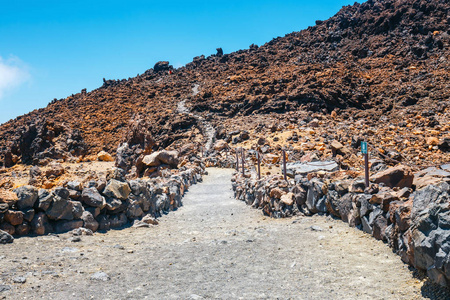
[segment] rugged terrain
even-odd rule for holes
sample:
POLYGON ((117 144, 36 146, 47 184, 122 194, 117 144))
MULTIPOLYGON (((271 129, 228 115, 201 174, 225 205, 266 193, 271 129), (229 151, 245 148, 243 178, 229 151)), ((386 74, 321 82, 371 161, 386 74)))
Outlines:
MULTIPOLYGON (((262 46, 252 45, 247 49, 227 54, 219 47, 214 55, 195 57, 192 62, 178 69, 163 61, 136 77, 119 80, 105 80, 100 88, 53 100, 48 106, 0 125, 0 243, 12 242, 12 236, 47 235, 36 239, 37 243, 53 238, 52 232, 64 232, 84 226, 93 231, 120 227, 132 222, 139 227, 155 222, 154 218, 179 207, 185 190, 200 180, 205 166, 235 167, 237 154, 245 153, 246 175, 236 178, 236 197, 274 217, 319 213, 329 213, 387 242, 407 262, 422 270, 428 270, 431 279, 443 285, 450 283, 450 245, 447 241, 448 190, 450 179, 450 55, 450 4, 444 0, 370 0, 365 3, 344 7, 333 17, 305 30, 276 38, 262 46), (337 167, 336 172, 290 173, 291 183, 279 177, 283 149, 289 161, 313 162, 320 160, 333 160, 337 167), (369 144, 371 186, 366 188, 363 179, 363 158, 359 147, 365 139, 369 144), (256 153, 262 154, 262 180, 256 181, 256 153), (265 193, 251 192, 263 186, 265 193)), ((294 237, 294 225, 286 221, 274 221, 271 226, 282 225, 283 234, 294 237)), ((253 217, 242 212, 248 220, 236 222, 236 229, 255 222, 253 217)), ((417 294, 401 281, 408 299, 417 294)), ((5 283, 19 283, 7 276, 16 274, 4 273, 5 283)), ((81 269, 79 281, 86 285, 85 269, 81 269)), ((21 237, 17 242, 29 247, 30 239, 21 237)), ((371 281, 367 293, 380 292, 371 281)), ((329 246, 327 257, 343 244, 329 246)), ((343 232, 330 231, 331 238, 344 236, 343 232)), ((67 241, 56 236, 53 242, 66 245, 67 241)), ((199 215, 213 213, 202 205, 199 215)), ((322 295, 323 291, 314 291, 311 298, 322 295)), ((34 271, 29 270, 26 276, 34 279, 34 271)), ((139 235, 122 238, 129 242, 139 235)), ((325 227, 332 220, 320 220, 325 227)), ((247 296, 258 297, 252 289, 247 296)), ((303 219, 305 223, 313 225, 311 219, 303 219)), ((303 248, 302 240, 293 239, 303 248)), ((145 295, 138 290, 136 298, 145 295)), ((146 255, 150 245, 142 249, 146 255)), ((287 292, 295 285, 287 285, 287 292)))
POLYGON ((297 131, 315 119, 314 125, 320 128, 311 136, 328 149, 327 143, 334 139, 350 144, 352 138, 365 137, 383 152, 419 165, 435 165, 449 160, 449 29, 449 2, 444 0, 421 1, 403 0, 366 1, 366 3, 344 7, 333 17, 305 30, 276 38, 260 47, 253 45, 248 49, 226 54, 220 48, 215 55, 197 57, 184 67, 173 69, 168 62, 157 63, 154 67, 135 77, 121 80, 105 80, 103 86, 90 92, 85 91, 51 103, 45 107, 0 125, 0 164, 9 168, 17 163, 34 164, 47 164, 49 158, 69 160, 89 160, 101 150, 114 154, 136 120, 140 121, 153 140, 151 146, 154 150, 169 147, 175 148, 189 141, 197 141, 202 132, 198 119, 189 114, 176 112, 178 104, 183 101, 188 109, 202 116, 217 128, 217 138, 227 138, 233 130, 256 129, 249 139, 254 140, 269 130, 275 122, 280 130, 293 129, 297 131), (194 86, 198 92, 191 93, 194 86))

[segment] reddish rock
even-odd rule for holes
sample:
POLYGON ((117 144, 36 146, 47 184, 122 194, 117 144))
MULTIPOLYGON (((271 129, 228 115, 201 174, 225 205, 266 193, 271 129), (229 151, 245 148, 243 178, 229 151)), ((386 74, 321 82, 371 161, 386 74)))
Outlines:
POLYGON ((12 191, 0 189, 0 203, 5 203, 9 205, 10 207, 14 204, 19 200, 16 193, 12 192, 12 191))
POLYGON ((430 137, 426 138, 426 143, 427 145, 436 146, 439 144, 439 139, 435 137, 430 137))
POLYGON ((283 194, 284 196, 285 192, 278 188, 274 188, 272 189, 271 189, 270 193, 270 197, 273 198, 280 199, 283 194))
POLYGON ((228 143, 226 141, 222 140, 218 140, 214 145, 214 147, 213 145, 214 150, 219 151, 221 151, 227 148, 228 148, 228 143))
POLYGON ((176 168, 178 164, 178 159, 179 153, 176 151, 170 151, 164 150, 162 151, 158 151, 153 153, 149 155, 144 156, 142 163, 148 167, 157 167, 163 164, 166 164, 174 168, 176 168))
POLYGON ((101 151, 97 154, 97 158, 99 161, 112 162, 114 161, 114 158, 108 153, 104 151, 101 151))
POLYGON ((403 232, 409 229, 411 225, 411 212, 413 205, 413 200, 409 200, 400 204, 393 212, 395 218, 395 222, 398 227, 399 231, 403 232))
POLYGON ((410 265, 414 265, 414 244, 412 236, 412 232, 410 228, 407 231, 403 233, 401 237, 402 239, 402 243, 404 246, 404 248, 399 249, 398 252, 403 262, 404 262, 410 265))
POLYGON ((141 221, 147 224, 156 225, 160 224, 159 223, 157 220, 150 215, 147 215, 143 217, 141 221))
POLYGON ((335 156, 339 150, 340 150, 344 147, 339 141, 335 140, 332 141, 330 146, 333 152, 333 156, 335 156))
POLYGON ((397 187, 403 188, 404 187, 411 187, 414 179, 414 176, 412 172, 408 167, 402 165, 398 165, 400 166, 393 167, 381 172, 377 173, 371 177, 371 180, 378 184, 383 183, 387 186, 392 188, 397 187))
POLYGON ((293 205, 294 201, 294 194, 290 192, 288 193, 287 193, 283 195, 282 194, 280 198, 280 202, 281 202, 289 206, 292 205, 293 205))
POLYGON ((61 164, 57 163, 55 163, 51 165, 49 169, 45 171, 45 176, 47 177, 52 177, 50 176, 58 177, 65 173, 64 167, 61 164))
POLYGON ((31 223, 31 227, 34 234, 40 235, 44 235, 53 232, 53 228, 49 222, 48 218, 45 213, 41 212, 38 212, 34 217, 31 223))
POLYGON ((372 204, 380 204, 384 212, 385 212, 389 211, 389 207, 391 202, 395 201, 400 200, 395 194, 395 193, 388 191, 382 191, 378 193, 373 195, 369 201, 372 204))
POLYGON ((4 220, 14 226, 21 224, 23 221, 23 214, 21 211, 17 211, 9 210, 4 214, 4 220))

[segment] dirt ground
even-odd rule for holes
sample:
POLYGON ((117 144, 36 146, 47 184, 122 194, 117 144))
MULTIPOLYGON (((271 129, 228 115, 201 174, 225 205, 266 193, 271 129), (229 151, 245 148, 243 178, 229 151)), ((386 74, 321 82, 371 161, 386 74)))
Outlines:
MULTIPOLYGON (((127 228, 81 237, 81 241, 72 243, 70 234, 18 238, 12 244, 0 245, 0 299, 94 299, 419 299, 428 298, 424 282, 414 277, 412 271, 384 244, 338 220, 320 216, 276 220, 264 217, 260 211, 251 208, 233 198, 230 181, 232 170, 209 169, 203 183, 192 186, 183 201, 183 207, 160 218, 159 225, 148 228, 127 228)), ((444 294, 429 298, 446 299, 444 294)))
MULTIPOLYGON (((55 186, 60 186, 69 181, 76 181, 83 182, 100 177, 104 178, 108 170, 114 167, 114 162, 98 161, 88 161, 90 162, 73 163, 63 162, 58 165, 63 169, 62 174, 56 177, 55 176, 48 178, 45 175, 47 171, 52 169, 52 164, 39 167, 42 174, 36 182, 35 186, 49 189, 55 186), (50 183, 50 185, 46 187, 44 183, 50 183)), ((30 172, 31 166, 19 164, 11 168, 0 170, 0 188, 13 189, 30 183, 30 172)))

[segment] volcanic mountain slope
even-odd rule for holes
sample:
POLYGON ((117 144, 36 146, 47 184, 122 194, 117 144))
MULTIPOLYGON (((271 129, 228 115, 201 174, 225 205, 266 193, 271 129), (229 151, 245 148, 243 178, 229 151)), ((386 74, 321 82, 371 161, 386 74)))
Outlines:
POLYGON ((369 1, 344 7, 333 17, 325 21, 316 21, 316 26, 275 39, 260 47, 252 44, 249 49, 226 54, 220 50, 210 57, 199 56, 184 67, 175 69, 163 62, 142 74, 127 80, 107 80, 102 87, 88 93, 84 92, 51 102, 46 108, 34 111, 0 126, 0 165, 9 167, 17 163, 38 163, 47 157, 64 159, 98 153, 101 149, 114 153, 120 142, 127 140, 130 121, 139 119, 153 139, 152 148, 174 147, 196 139, 201 129, 193 115, 176 113, 178 102, 185 100, 191 111, 211 121, 218 129, 218 138, 230 135, 225 128, 248 129, 250 125, 266 127, 272 122, 280 121, 285 128, 298 128, 299 124, 308 124, 313 117, 322 120, 319 126, 360 123, 360 127, 343 128, 347 136, 360 135, 373 135, 389 128, 390 137, 387 141, 380 136, 371 142, 399 150, 410 147, 406 154, 407 159, 432 157, 431 162, 444 162, 449 160, 448 149, 450 142, 448 132, 450 97, 449 59, 450 31, 449 2, 445 0, 387 0, 369 1), (414 147, 429 151, 429 155, 415 152, 414 147), (429 135, 434 136, 437 141, 424 142, 429 135), (191 90, 196 84, 200 86, 198 95, 191 90), (404 136, 412 136, 407 141, 395 139, 404 136))

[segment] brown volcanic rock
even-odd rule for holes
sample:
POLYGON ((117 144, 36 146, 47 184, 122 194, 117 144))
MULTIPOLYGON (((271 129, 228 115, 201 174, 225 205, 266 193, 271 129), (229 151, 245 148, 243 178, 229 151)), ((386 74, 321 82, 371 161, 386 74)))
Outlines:
POLYGON ((383 183, 387 186, 392 188, 394 187, 398 187, 402 188, 406 187, 410 188, 413 184, 414 176, 409 168, 404 166, 400 165, 395 167, 391 168, 373 175, 371 179, 378 184, 383 183))
POLYGON ((9 210, 5 213, 4 218, 4 220, 14 226, 17 225, 22 224, 23 220, 23 214, 21 211, 17 211, 9 210))
MULTIPOLYGON (((248 130, 252 122, 286 122, 297 126, 303 122, 316 126, 317 133, 332 135, 344 146, 346 140, 358 135, 365 135, 380 153, 387 154, 392 164, 402 158, 420 165, 448 161, 448 144, 450 93, 448 86, 449 52, 449 2, 442 0, 387 0, 367 2, 344 7, 333 17, 305 30, 274 39, 260 47, 253 45, 248 49, 226 54, 221 51, 216 55, 198 57, 184 67, 175 70, 166 62, 158 62, 153 68, 133 78, 118 80, 104 80, 103 86, 88 93, 80 93, 51 103, 45 108, 34 111, 0 126, 0 165, 11 166, 17 163, 40 163, 46 158, 69 159, 85 155, 95 155, 103 150, 115 156, 117 148, 132 127, 131 123, 139 118, 145 119, 145 135, 154 139, 150 148, 155 151, 167 148, 176 148, 195 141, 201 130, 197 120, 186 114, 178 115, 176 109, 179 102, 186 100, 186 105, 191 111, 209 118, 213 124, 229 128, 237 118, 242 121, 236 128, 248 130), (433 135, 433 142, 427 145, 426 138, 433 135), (192 92, 195 84, 200 86, 199 92, 192 92), (341 131, 339 125, 347 127, 341 131)), ((124 150, 126 158, 123 168, 128 169, 149 146, 139 142, 124 150)), ((357 165, 349 150, 341 165, 357 165)), ((310 143, 315 150, 327 148, 310 143)))
POLYGON ((11 191, 5 190, 0 189, 0 203, 5 203, 11 206, 16 203, 19 199, 18 200, 17 194, 11 191))

